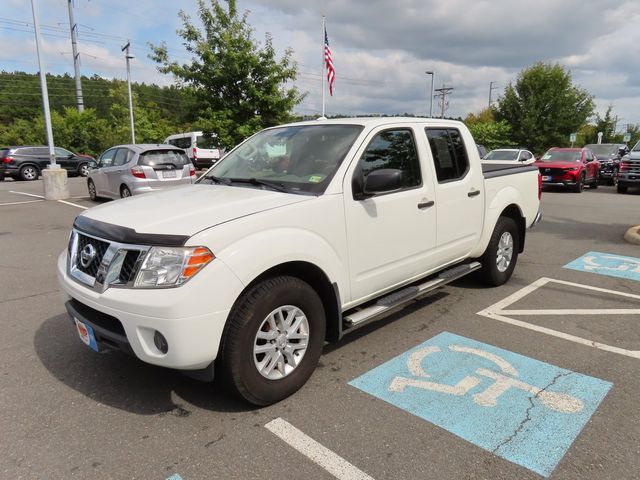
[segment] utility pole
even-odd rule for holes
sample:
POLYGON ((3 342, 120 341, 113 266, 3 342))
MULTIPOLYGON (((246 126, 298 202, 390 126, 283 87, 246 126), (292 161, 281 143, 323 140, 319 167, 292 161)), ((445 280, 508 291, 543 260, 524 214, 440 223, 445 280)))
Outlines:
POLYGON ((80 66, 80 60, 77 48, 77 24, 75 21, 74 17, 72 0, 68 0, 68 5, 70 28, 73 58, 76 88, 77 108, 79 112, 83 112, 84 110, 83 96, 81 83, 80 66))
POLYGON ((128 94, 129 107, 130 115, 130 123, 132 143, 135 144, 134 118, 132 102, 131 80, 130 71, 130 59, 135 58, 130 53, 130 41, 128 40, 127 44, 122 47, 121 51, 125 52, 126 64, 127 72, 128 94))
POLYGON ((431 76, 430 100, 430 104, 429 117, 433 119, 433 108, 434 88, 434 72, 432 71, 425 71, 426 74, 431 76))
POLYGON ((492 92, 495 88, 496 89, 498 88, 493 86, 498 82, 492 81, 491 81, 490 83, 489 96, 489 101, 488 105, 490 109, 492 101, 492 92))
POLYGON ((453 87, 446 87, 444 83, 442 87, 443 88, 436 89, 435 92, 438 92, 437 97, 440 97, 440 100, 439 100, 441 108, 441 117, 439 118, 444 118, 444 112, 447 107, 448 107, 448 103, 446 100, 446 96, 448 95, 454 90, 453 87))

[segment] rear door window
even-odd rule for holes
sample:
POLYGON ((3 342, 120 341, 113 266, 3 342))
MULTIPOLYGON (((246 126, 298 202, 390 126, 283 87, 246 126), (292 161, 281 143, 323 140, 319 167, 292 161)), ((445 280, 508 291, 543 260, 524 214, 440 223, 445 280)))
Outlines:
POLYGON ((168 143, 182 149, 187 149, 191 147, 191 138, 189 137, 182 137, 180 138, 176 138, 168 140, 168 143))
POLYGON ((208 149, 214 149, 218 147, 215 144, 215 138, 211 136, 198 136, 196 139, 196 144, 197 148, 208 149))
POLYGON ((113 161, 113 166, 121 166, 127 163, 128 159, 130 158, 128 154, 129 150, 125 148, 121 148, 119 149, 118 149, 113 161))
POLYGON ((181 169, 186 165, 190 165, 191 163, 188 157, 183 151, 177 150, 153 150, 142 153, 139 157, 138 165, 151 167, 155 170, 172 169, 181 169))
POLYGON ((465 146, 459 130, 454 128, 440 129, 436 129, 426 128, 426 132, 429 142, 435 166, 438 182, 440 183, 458 180, 464 177, 469 169, 469 161, 465 146))

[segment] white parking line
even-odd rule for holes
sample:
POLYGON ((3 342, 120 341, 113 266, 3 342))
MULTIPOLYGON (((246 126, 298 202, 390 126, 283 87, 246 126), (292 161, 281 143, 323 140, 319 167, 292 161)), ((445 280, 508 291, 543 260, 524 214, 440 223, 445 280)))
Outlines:
POLYGON ((26 204, 43 202, 45 200, 31 200, 29 201, 15 202, 1 203, 0 206, 6 206, 15 205, 26 204))
POLYGON ((511 318, 505 315, 600 315, 604 314, 617 315, 640 315, 640 309, 548 309, 526 310, 507 310, 508 307, 537 289, 551 282, 578 288, 605 293, 640 300, 640 295, 606 289, 543 277, 502 300, 477 313, 479 315, 509 324, 546 334, 598 349, 634 358, 640 359, 640 350, 629 350, 605 344, 548 328, 511 318))
POLYGON ((13 191, 9 191, 9 193, 13 193, 15 194, 28 196, 43 199, 44 201, 45 197, 43 196, 29 193, 13 191))
POLYGON ((322 445, 283 419, 281 418, 276 418, 264 426, 285 442, 302 454, 317 464, 335 477, 341 480, 372 480, 374 479, 332 451, 322 445))
MULTIPOLYGON (((23 192, 13 191, 9 191, 9 193, 11 193, 33 197, 41 199, 40 201, 45 199, 45 197, 39 195, 23 192)), ((59 203, 61 203, 78 208, 83 209, 87 209, 89 208, 75 203, 74 203, 63 200, 58 200, 59 203)), ((17 202, 20 203, 35 203, 35 201, 31 202, 17 202)), ((86 197, 71 197, 74 198, 88 198, 86 197)), ((3 205, 12 205, 10 204, 0 204, 3 205)))
POLYGON ((87 207, 70 202, 62 200, 58 200, 58 202, 78 208, 82 209, 86 209, 89 207, 87 207))

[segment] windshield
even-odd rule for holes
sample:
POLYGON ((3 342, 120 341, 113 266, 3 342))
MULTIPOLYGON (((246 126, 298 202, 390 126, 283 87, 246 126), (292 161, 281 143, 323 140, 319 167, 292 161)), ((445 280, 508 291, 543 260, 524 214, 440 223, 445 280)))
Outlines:
POLYGON ((640 141, 638 141, 633 148, 632 151, 640 151, 640 141))
MULTIPOLYGON (((257 179, 279 185, 292 193, 322 193, 335 173, 363 127, 355 125, 304 125, 269 129, 260 132, 232 151, 198 181, 217 181, 227 179, 232 183, 234 179, 245 180, 257 179)), ((256 185, 256 182, 246 183, 242 185, 256 185)))
POLYGON ((539 161, 544 162, 577 162, 581 161, 581 151, 561 151, 550 151, 545 154, 539 161))
POLYGON ((486 160, 517 160, 519 151, 515 150, 493 150, 487 154, 484 158, 486 160))
POLYGON ((591 144, 584 147, 591 150, 595 155, 600 156, 608 156, 617 153, 618 149, 618 145, 600 144, 591 144))

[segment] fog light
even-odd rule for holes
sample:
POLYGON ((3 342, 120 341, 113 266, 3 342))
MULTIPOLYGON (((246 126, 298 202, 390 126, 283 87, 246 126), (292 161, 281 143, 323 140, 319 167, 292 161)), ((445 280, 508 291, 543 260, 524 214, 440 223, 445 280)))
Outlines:
POLYGON ((168 344, 166 338, 158 331, 156 331, 154 335, 154 343, 156 347, 162 354, 166 354, 168 351, 168 344))

